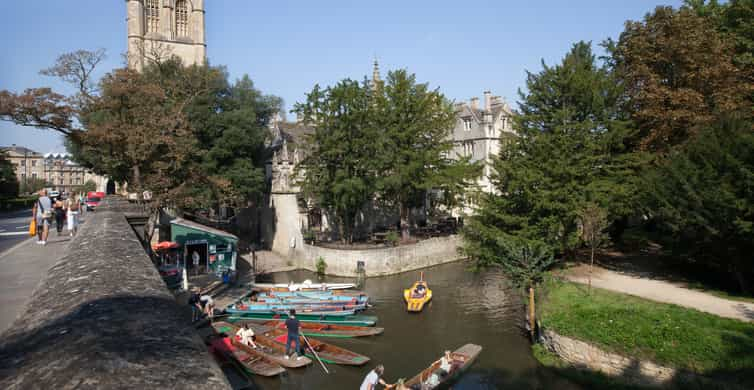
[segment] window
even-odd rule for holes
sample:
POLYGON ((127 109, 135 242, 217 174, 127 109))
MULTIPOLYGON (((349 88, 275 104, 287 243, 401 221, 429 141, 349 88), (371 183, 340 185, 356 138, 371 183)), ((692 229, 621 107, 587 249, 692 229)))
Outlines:
POLYGON ((146 32, 159 32, 159 0, 146 0, 145 3, 146 28, 146 32))
POLYGON ((34 167, 35 167, 37 162, 36 160, 32 160, 31 162, 31 166, 34 167))
POLYGON ((189 17, 188 12, 188 8, 186 0, 178 0, 176 3, 176 14, 175 21, 176 25, 175 29, 177 37, 189 37, 188 23, 189 17))
POLYGON ((32 174, 32 178, 35 179, 37 178, 37 173, 33 172, 32 174))
POLYGON ((471 129, 471 119, 469 118, 465 118, 463 119, 464 125, 464 130, 466 131, 470 131, 471 129))
POLYGON ((20 166, 26 166, 26 161, 24 160, 20 160, 20 166))

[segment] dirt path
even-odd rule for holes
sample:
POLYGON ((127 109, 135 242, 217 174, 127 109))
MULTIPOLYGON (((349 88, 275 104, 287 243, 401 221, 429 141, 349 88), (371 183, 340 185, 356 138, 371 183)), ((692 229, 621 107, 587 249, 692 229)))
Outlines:
MULTIPOLYGON (((595 287, 628 294, 655 301, 674 304, 721 316, 750 322, 754 322, 754 304, 745 302, 729 300, 686 288, 670 282, 636 277, 627 275, 597 267, 595 266, 591 284, 595 287)), ((581 266, 569 269, 565 277, 572 281, 586 284, 588 281, 587 266, 581 266)))

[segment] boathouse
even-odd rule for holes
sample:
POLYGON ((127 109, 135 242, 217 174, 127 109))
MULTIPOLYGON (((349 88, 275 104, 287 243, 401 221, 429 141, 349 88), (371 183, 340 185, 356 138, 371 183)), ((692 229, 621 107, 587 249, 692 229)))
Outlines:
POLYGON ((188 274, 212 273, 220 276, 226 271, 236 271, 238 244, 238 237, 230 233, 226 232, 181 218, 171 220, 171 241, 178 243, 182 248, 188 274))

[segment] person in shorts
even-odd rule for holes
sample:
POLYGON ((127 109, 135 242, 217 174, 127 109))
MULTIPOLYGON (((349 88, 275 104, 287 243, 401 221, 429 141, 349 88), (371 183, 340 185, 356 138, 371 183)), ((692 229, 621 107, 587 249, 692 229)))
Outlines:
POLYGON ((33 207, 33 215, 36 221, 38 239, 37 244, 46 245, 50 227, 52 223, 53 215, 53 202, 47 195, 47 191, 43 189, 39 191, 39 198, 33 207))

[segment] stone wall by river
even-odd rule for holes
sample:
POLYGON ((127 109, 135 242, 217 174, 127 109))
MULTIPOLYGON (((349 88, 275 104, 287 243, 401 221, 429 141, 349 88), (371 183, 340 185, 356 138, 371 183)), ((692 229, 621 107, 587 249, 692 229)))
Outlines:
POLYGON ((363 261, 367 276, 381 276, 401 273, 460 260, 464 257, 458 252, 458 248, 461 243, 461 238, 458 234, 452 236, 432 238, 420 241, 415 244, 392 247, 355 250, 327 248, 305 244, 299 246, 293 253, 294 264, 303 269, 315 271, 317 259, 322 257, 327 265, 326 273, 330 275, 345 276, 357 276, 357 262, 363 261))

